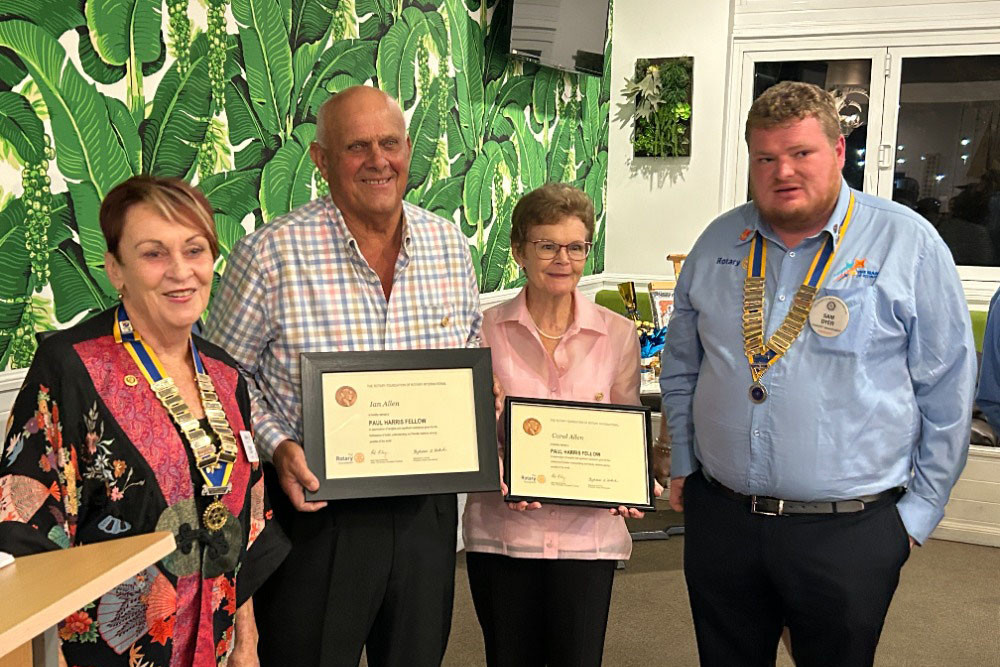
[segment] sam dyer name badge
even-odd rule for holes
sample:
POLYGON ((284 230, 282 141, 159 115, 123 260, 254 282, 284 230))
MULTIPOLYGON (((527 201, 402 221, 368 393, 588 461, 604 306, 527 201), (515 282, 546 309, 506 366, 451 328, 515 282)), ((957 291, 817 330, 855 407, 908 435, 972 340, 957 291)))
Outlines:
POLYGON ((818 335, 826 337, 836 337, 846 330, 849 320, 849 311, 845 302, 840 298, 833 296, 825 296, 815 301, 809 315, 809 323, 811 327, 818 335))

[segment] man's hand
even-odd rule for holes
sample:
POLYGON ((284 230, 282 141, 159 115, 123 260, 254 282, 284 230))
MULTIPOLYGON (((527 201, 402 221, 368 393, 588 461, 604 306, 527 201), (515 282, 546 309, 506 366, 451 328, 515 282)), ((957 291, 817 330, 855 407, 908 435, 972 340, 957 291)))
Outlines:
POLYGON ((911 550, 912 550, 914 546, 919 546, 919 545, 915 539, 911 536, 909 536, 909 545, 911 550))
POLYGON ((303 448, 297 443, 291 440, 284 440, 278 446, 271 457, 277 472, 279 483, 292 504, 298 511, 313 512, 326 507, 327 503, 323 501, 306 501, 304 490, 315 491, 319 489, 319 481, 307 466, 303 448))
POLYGON ((675 511, 680 512, 684 512, 684 501, 683 490, 686 477, 675 477, 670 480, 669 489, 669 503, 671 508, 675 511))

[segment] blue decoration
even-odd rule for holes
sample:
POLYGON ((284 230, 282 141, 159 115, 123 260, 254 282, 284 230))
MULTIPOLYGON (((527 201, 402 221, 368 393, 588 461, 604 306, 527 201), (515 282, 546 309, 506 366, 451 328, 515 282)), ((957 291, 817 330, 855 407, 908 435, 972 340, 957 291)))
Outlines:
POLYGON ((641 358, 645 359, 651 357, 658 355, 664 347, 667 331, 667 327, 662 327, 651 331, 645 330, 639 330, 641 353, 641 358))

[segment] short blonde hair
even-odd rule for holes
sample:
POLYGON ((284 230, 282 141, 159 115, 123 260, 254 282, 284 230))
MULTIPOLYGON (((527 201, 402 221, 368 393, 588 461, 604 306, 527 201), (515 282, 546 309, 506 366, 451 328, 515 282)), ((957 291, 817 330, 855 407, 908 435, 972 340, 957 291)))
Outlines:
POLYGON ((219 257, 219 243, 211 205, 201 191, 181 179, 156 177, 151 175, 136 175, 113 188, 105 197, 100 208, 99 219, 109 252, 119 259, 118 248, 123 232, 127 210, 137 204, 144 203, 150 206, 166 220, 186 226, 203 233, 208 241, 213 258, 219 257))
POLYGON ((587 233, 587 241, 591 241, 594 233, 595 215, 594 205, 586 193, 570 185, 562 183, 548 183, 523 196, 516 205, 512 214, 511 245, 519 247, 528 241, 528 233, 532 227, 539 225, 556 224, 566 217, 577 217, 585 226, 587 233))
POLYGON ((841 135, 840 117, 833 96, 816 85, 801 82, 785 81, 772 86, 766 90, 753 102, 746 121, 745 138, 748 144, 752 130, 761 128, 768 129, 812 116, 817 120, 831 144, 836 142, 841 135))

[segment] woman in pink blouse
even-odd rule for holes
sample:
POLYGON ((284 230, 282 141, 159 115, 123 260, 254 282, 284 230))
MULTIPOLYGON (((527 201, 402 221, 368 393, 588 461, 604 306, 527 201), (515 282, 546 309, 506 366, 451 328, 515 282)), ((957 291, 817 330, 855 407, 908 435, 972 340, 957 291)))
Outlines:
MULTIPOLYGON (((470 494, 463 520, 469 581, 477 614, 483 631, 489 667, 600 666, 616 561, 630 557, 631 541, 623 516, 642 517, 642 512, 622 507, 614 510, 520 502, 507 505, 497 493, 470 494)), ((591 302, 576 289, 593 242, 594 207, 587 195, 570 185, 550 183, 524 196, 513 210, 511 236, 512 255, 527 275, 527 285, 514 299, 484 312, 483 339, 492 348, 493 374, 508 395, 578 401, 639 405, 640 345, 632 322, 591 302)))

